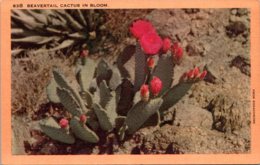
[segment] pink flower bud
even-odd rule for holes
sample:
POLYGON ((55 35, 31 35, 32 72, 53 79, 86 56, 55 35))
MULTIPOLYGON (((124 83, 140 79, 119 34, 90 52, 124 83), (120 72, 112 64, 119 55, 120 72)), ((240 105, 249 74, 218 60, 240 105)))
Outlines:
POLYGON ((140 91, 141 97, 143 101, 148 101, 149 100, 149 96, 150 94, 148 85, 144 84, 143 84, 140 89, 140 91))
POLYGON ((193 70, 193 74, 194 78, 197 78, 199 76, 200 72, 198 67, 197 67, 193 70))
POLYGON ((174 60, 178 62, 180 61, 183 55, 183 50, 179 45, 177 42, 175 42, 172 47, 172 49, 171 49, 174 60))
POLYGON ((155 32, 151 31, 151 32, 146 33, 141 37, 139 41, 142 48, 145 53, 145 54, 150 55, 154 55, 158 53, 162 47, 163 42, 162 41, 161 37, 155 32))
POLYGON ((194 70, 192 70, 194 69, 190 70, 187 74, 188 79, 192 79, 194 76, 194 70))
POLYGON ((162 84, 163 86, 162 82, 158 77, 154 76, 150 83, 150 88, 153 95, 156 96, 159 94, 162 88, 162 84))
POLYGON ((64 118, 60 120, 59 123, 60 127, 63 128, 67 128, 68 127, 68 123, 69 123, 67 119, 64 118))
POLYGON ((200 78, 202 80, 206 77, 207 73, 207 71, 205 69, 200 75, 199 79, 200 78))
POLYGON ((87 119, 86 115, 82 114, 80 117, 80 121, 83 123, 86 123, 87 119))
POLYGON ((149 69, 153 69, 155 64, 154 58, 152 57, 151 57, 147 59, 147 65, 149 69))
POLYGON ((163 44, 162 51, 163 53, 167 53, 171 46, 171 40, 168 38, 164 38, 163 40, 163 44))
POLYGON ((82 50, 80 54, 80 57, 87 57, 89 53, 89 51, 87 50, 82 50))
POLYGON ((134 22, 133 22, 130 28, 130 31, 135 38, 139 39, 146 33, 151 32, 149 31, 155 32, 155 28, 153 26, 149 21, 143 20, 138 20, 134 22))

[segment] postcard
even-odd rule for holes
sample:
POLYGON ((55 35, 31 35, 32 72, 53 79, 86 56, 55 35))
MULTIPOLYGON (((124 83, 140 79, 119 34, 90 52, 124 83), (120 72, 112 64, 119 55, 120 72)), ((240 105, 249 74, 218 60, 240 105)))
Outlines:
POLYGON ((258 0, 225 0, 199 1, 163 0, 159 1, 139 0, 87 0, 71 1, 61 0, 57 1, 3 0, 1 5, 1 164, 170 164, 246 164, 260 164, 260 123, 259 80, 260 67, 259 63, 260 27, 260 6, 258 0))

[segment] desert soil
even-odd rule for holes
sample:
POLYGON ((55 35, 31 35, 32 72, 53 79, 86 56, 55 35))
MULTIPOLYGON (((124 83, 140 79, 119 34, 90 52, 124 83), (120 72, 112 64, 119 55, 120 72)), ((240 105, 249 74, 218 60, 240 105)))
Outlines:
POLYGON ((184 154, 191 153, 195 154, 210 153, 246 153, 250 152, 251 139, 250 132, 250 42, 250 14, 247 9, 173 9, 171 10, 151 10, 144 15, 143 13, 129 10, 123 14, 121 10, 115 11, 111 15, 119 13, 122 18, 115 19, 110 22, 111 27, 118 25, 111 33, 117 37, 120 42, 113 45, 112 50, 106 56, 112 63, 128 44, 135 43, 128 31, 128 27, 132 20, 139 18, 145 18, 150 20, 162 36, 168 36, 173 40, 181 42, 184 49, 184 57, 182 63, 174 69, 174 83, 176 83, 182 73, 196 66, 205 66, 209 73, 204 81, 195 84, 182 100, 177 103, 166 115, 160 127, 149 127, 141 129, 123 143, 111 140, 107 143, 95 145, 85 144, 79 141, 74 145, 65 145, 51 140, 39 132, 34 130, 39 119, 43 118, 50 110, 59 113, 60 105, 51 105, 47 100, 45 88, 50 79, 52 66, 59 66, 72 81, 74 75, 73 71, 75 58, 79 55, 79 51, 74 51, 69 55, 65 56, 62 52, 34 54, 32 49, 26 58, 12 58, 12 154, 160 154, 164 153, 171 154, 184 154))

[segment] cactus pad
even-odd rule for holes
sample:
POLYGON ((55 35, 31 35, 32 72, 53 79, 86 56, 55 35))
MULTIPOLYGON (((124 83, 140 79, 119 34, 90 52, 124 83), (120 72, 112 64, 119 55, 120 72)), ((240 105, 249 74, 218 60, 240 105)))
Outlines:
POLYGON ((76 116, 80 116, 80 115, 82 112, 79 105, 69 90, 62 88, 57 88, 57 93, 59 97, 61 102, 68 112, 69 112, 73 115, 76 116))
POLYGON ((42 121, 42 123, 40 125, 41 130, 47 135, 53 139, 61 142, 69 144, 73 144, 75 141, 74 137, 70 134, 66 132, 66 130, 61 128, 57 122, 51 117, 48 118, 42 121))
POLYGON ((66 80, 63 74, 61 74, 61 72, 56 68, 54 68, 53 71, 54 78, 56 82, 59 86, 59 87, 64 88, 69 90, 73 96, 77 101, 78 103, 81 107, 84 112, 86 112, 86 108, 83 101, 80 96, 78 92, 70 86, 68 82, 66 80))
POLYGON ((84 91, 88 91, 89 89, 90 84, 93 78, 93 76, 95 72, 96 64, 93 60, 89 58, 85 58, 84 61, 84 63, 79 72, 79 83, 81 87, 82 90, 84 91))
POLYGON ((153 75, 159 77, 163 84, 163 87, 160 93, 162 94, 171 87, 173 79, 173 75, 174 63, 171 55, 162 55, 159 59, 159 60, 156 67, 153 75))
POLYGON ((174 86, 168 91, 167 92, 162 98, 163 99, 163 103, 160 108, 160 112, 162 113, 164 111, 169 110, 167 109, 171 107, 175 104, 186 94, 191 87, 193 83, 194 82, 184 82, 180 83, 174 86))
POLYGON ((137 130, 145 123, 148 118, 157 112, 161 105, 163 101, 161 98, 155 98, 157 99, 153 99, 148 102, 139 101, 136 105, 135 104, 132 108, 127 114, 126 123, 128 127, 128 133, 131 134, 132 134, 137 130))
POLYGON ((50 101, 54 103, 60 103, 60 99, 57 94, 57 88, 58 86, 54 79, 52 79, 49 83, 46 89, 47 95, 47 96, 49 100, 50 101))
POLYGON ((96 133, 91 130, 85 125, 82 123, 80 123, 75 117, 71 119, 70 124, 72 132, 76 135, 75 136, 82 140, 86 142, 93 143, 97 143, 99 141, 99 137, 96 134, 96 133))
POLYGON ((95 103, 94 102, 93 107, 94 111, 97 116, 98 120, 100 124, 100 126, 103 130, 108 131, 112 130, 115 124, 115 119, 112 114, 112 118, 109 113, 110 112, 108 112, 99 105, 95 103))

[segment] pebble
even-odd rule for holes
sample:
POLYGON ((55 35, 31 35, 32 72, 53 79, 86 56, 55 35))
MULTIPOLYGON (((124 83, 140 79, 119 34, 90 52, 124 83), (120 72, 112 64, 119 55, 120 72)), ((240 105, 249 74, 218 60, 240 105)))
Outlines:
POLYGON ((237 145, 239 146, 243 146, 244 144, 242 140, 241 139, 237 141, 237 145))

